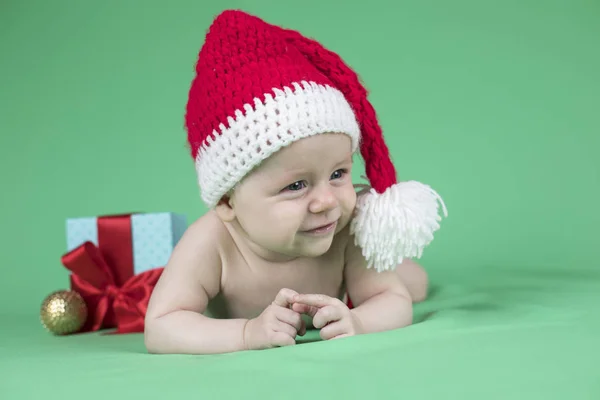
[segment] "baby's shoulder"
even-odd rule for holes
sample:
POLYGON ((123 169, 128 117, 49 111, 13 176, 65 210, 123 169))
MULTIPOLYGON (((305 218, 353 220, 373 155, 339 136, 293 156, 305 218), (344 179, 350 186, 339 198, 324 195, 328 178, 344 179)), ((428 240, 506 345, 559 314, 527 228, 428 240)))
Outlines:
POLYGON ((224 257, 230 249, 230 245, 231 239, 229 233, 222 222, 214 212, 209 211, 194 221, 189 225, 176 245, 169 264, 180 265, 184 264, 194 266, 193 271, 202 270, 202 274, 207 272, 203 269, 214 269, 220 271, 224 257), (200 264, 204 267, 199 268, 200 264))
POLYGON ((210 295, 214 296, 219 290, 222 276, 222 270, 231 246, 231 238, 229 232, 214 211, 209 211, 190 224, 177 244, 169 263, 172 270, 177 271, 183 276, 187 276, 200 282, 210 295))
POLYGON ((184 235, 193 238, 193 242, 200 246, 204 247, 208 246, 217 251, 227 250, 227 247, 232 243, 231 235, 223 223, 214 211, 210 210, 195 221, 190 225, 184 235))

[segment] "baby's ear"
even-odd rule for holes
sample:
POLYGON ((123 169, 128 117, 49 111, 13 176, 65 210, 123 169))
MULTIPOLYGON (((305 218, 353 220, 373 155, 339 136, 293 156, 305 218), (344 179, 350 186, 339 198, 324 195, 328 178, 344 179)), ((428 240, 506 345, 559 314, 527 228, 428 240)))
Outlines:
POLYGON ((215 207, 215 210, 220 219, 225 222, 232 222, 235 218, 235 212, 231 204, 231 200, 229 196, 225 194, 221 199, 215 207))

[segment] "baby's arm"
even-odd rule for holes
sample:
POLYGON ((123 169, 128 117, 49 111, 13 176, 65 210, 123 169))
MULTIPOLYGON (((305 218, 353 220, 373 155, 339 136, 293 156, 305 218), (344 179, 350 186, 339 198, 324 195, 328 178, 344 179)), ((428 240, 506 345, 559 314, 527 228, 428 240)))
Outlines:
MULTIPOLYGON (((358 317, 364 333, 382 331, 399 328, 410 325, 413 317, 412 300, 409 292, 396 271, 386 271, 379 273, 375 269, 366 269, 366 262, 359 247, 354 244, 354 238, 350 235, 347 247, 346 254, 345 280, 346 280, 348 294, 355 308, 350 311, 358 317)), ((402 269, 402 264, 397 267, 402 269)))
POLYGON ((203 315, 210 299, 217 295, 220 289, 221 271, 221 258, 219 254, 219 227, 208 218, 198 220, 187 230, 178 243, 154 290, 150 300, 145 320, 145 344, 149 353, 160 353, 199 354, 233 352, 244 349, 244 327, 247 321, 243 319, 213 319, 203 315))

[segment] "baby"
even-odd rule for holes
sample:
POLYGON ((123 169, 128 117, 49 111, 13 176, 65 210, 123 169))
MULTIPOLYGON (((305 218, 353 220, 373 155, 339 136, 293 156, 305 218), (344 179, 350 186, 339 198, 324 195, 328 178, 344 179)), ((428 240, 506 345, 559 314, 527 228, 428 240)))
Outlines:
POLYGON ((187 103, 186 126, 202 196, 210 211, 191 225, 178 243, 150 299, 145 321, 145 342, 148 352, 202 354, 231 352, 291 345, 310 328, 318 329, 323 340, 400 328, 412 324, 412 303, 426 298, 427 274, 410 258, 419 257, 438 226, 438 194, 419 182, 398 182, 376 117, 356 74, 334 53, 297 32, 280 28, 240 11, 225 11, 214 20, 201 50, 187 103), (360 149, 370 185, 357 193, 351 179, 354 156, 360 149))

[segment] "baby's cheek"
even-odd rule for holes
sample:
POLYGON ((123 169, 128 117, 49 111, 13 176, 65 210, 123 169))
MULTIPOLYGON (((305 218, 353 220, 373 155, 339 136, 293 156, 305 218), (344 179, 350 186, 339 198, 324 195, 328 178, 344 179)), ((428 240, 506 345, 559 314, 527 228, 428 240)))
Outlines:
POLYGON ((301 227, 304 215, 297 207, 274 207, 271 214, 271 218, 274 224, 278 225, 278 228, 284 231, 288 231, 293 232, 297 230, 301 227))
POLYGON ((355 190, 353 186, 349 185, 347 188, 346 186, 342 197, 342 201, 341 201, 346 212, 352 212, 356 205, 357 199, 357 195, 355 190))

